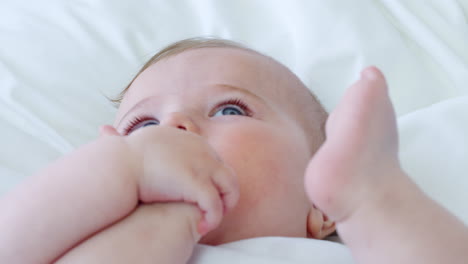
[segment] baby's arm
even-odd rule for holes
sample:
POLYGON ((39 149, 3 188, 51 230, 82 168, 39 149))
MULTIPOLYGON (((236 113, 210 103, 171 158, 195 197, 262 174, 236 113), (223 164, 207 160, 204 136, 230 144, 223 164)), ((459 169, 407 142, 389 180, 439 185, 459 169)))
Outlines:
POLYGON ((158 203, 149 205, 140 205, 133 213, 114 225, 88 239, 64 255, 56 264, 64 264, 85 263, 89 264, 108 263, 118 264, 122 263, 186 263, 191 255, 195 245, 201 237, 197 230, 197 224, 202 218, 200 211, 196 206, 185 203, 158 203))
POLYGON ((213 149, 200 136, 174 128, 148 127, 135 132, 128 137, 114 136, 105 136, 80 148, 55 162, 37 175, 30 178, 0 201, 0 234, 0 263, 49 263, 62 255, 83 240, 123 218, 132 212, 138 203, 171 202, 183 201, 195 204, 203 211, 203 218, 198 227, 199 233, 206 233, 217 227, 223 215, 223 208, 228 211, 234 207, 238 198, 238 188, 235 175, 216 155, 213 149))
POLYGON ((131 158, 128 154, 127 146, 120 137, 103 137, 88 144, 60 159, 30 178, 0 200, 0 263, 49 263, 88 236, 128 215, 135 207, 138 201, 138 186, 134 175, 138 173, 131 158))

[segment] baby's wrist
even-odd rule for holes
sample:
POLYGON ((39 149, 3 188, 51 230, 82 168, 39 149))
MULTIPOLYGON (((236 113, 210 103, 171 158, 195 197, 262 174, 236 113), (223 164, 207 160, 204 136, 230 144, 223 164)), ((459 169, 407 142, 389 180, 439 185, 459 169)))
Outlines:
POLYGON ((126 161, 128 165, 127 165, 132 172, 132 176, 136 181, 139 186, 139 184, 141 175, 144 173, 143 164, 143 160, 144 155, 135 149, 131 140, 129 137, 120 137, 125 149, 124 153, 126 161))
MULTIPOLYGON (((140 202, 147 203, 153 203, 159 201, 154 199, 154 188, 153 184, 155 175, 148 172, 145 168, 145 161, 151 163, 159 161, 153 159, 150 161, 148 157, 152 157, 154 155, 151 153, 146 153, 148 142, 143 142, 142 138, 138 137, 127 136, 122 138, 125 143, 126 147, 126 152, 127 161, 132 171, 132 176, 136 182, 137 186, 136 187, 138 191, 138 198, 140 202)), ((156 144, 152 141, 151 145, 151 149, 156 150, 159 148, 153 144, 156 144)))

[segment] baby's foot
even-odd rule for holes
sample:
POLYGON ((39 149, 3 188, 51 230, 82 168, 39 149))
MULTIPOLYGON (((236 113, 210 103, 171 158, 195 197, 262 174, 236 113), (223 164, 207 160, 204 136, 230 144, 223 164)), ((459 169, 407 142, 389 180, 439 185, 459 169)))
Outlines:
POLYGON ((425 195, 409 178, 400 167, 397 156, 398 148, 398 141, 395 116, 389 97, 385 80, 381 72, 373 66, 363 71, 362 78, 349 89, 335 111, 332 112, 326 126, 327 140, 310 162, 306 172, 305 187, 311 201, 334 221, 340 236, 350 249, 358 263, 465 263, 468 256, 466 248, 468 241, 468 228, 458 219, 425 195))
POLYGON ((339 223, 344 221, 353 215, 360 207, 378 199, 378 195, 400 168, 397 155, 398 149, 398 140, 395 114, 388 93, 386 81, 382 73, 376 67, 370 67, 361 72, 361 79, 350 87, 337 107, 331 114, 326 124, 326 141, 310 162, 306 173, 305 184, 307 192, 311 201, 339 226, 339 223))

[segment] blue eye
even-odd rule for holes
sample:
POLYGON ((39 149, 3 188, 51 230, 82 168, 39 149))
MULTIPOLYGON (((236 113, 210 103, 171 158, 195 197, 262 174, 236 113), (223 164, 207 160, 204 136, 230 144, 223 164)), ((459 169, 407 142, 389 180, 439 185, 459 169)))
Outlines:
POLYGON ((153 125, 159 125, 159 121, 151 117, 136 117, 128 123, 124 130, 124 134, 126 135, 139 128, 140 128, 153 125))
POLYGON ((218 104, 219 105, 215 108, 216 110, 215 114, 212 116, 234 115, 251 116, 251 112, 247 105, 239 99, 229 99, 226 101, 224 101, 218 104))
POLYGON ((219 113, 221 113, 221 115, 246 115, 243 110, 239 107, 235 106, 226 106, 228 107, 224 107, 217 111, 213 116, 219 116, 218 112, 219 113))
POLYGON ((144 127, 154 125, 159 125, 159 122, 155 120, 149 120, 146 122, 147 121, 143 122, 142 123, 139 127, 144 127))

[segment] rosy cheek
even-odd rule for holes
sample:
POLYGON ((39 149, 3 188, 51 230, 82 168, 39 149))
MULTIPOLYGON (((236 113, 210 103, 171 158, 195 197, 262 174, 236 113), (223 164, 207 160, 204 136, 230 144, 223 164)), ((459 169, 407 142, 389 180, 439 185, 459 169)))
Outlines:
POLYGON ((216 150, 227 162, 235 162, 237 166, 242 165, 248 165, 259 157, 266 155, 263 152, 269 148, 268 139, 264 133, 248 130, 250 131, 228 131, 221 136, 214 140, 213 144, 216 150))
POLYGON ((266 130, 256 130, 253 129, 245 131, 239 131, 236 133, 225 133, 213 143, 215 148, 226 163, 227 163, 235 170, 238 175, 240 183, 244 181, 249 181, 252 186, 259 182, 263 181, 265 177, 270 177, 270 180, 276 182, 278 179, 274 176, 285 169, 284 162, 285 162, 283 150, 285 146, 285 142, 274 134, 270 134, 263 132, 266 130))
POLYGON ((278 129, 277 125, 244 122, 242 126, 233 123, 233 126, 223 126, 218 130, 209 135, 208 139, 210 143, 226 163, 234 169, 238 175, 239 179, 239 184, 243 184, 257 187, 257 192, 267 192, 267 190, 262 190, 267 183, 281 184, 287 180, 284 175, 297 174, 301 169, 305 169, 306 163, 308 159, 307 154, 302 151, 300 144, 291 139, 291 135, 285 135, 284 130, 278 129))

